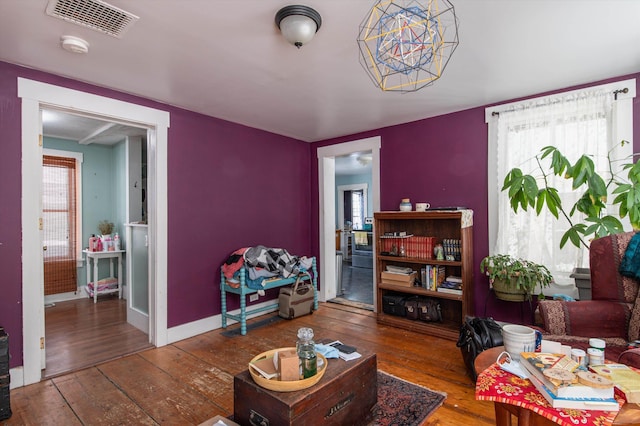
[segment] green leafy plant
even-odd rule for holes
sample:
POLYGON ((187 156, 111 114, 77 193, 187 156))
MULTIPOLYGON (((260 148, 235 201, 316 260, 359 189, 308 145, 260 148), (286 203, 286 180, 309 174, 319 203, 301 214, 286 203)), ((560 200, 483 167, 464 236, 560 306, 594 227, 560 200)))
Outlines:
POLYGON ((480 264, 480 271, 488 276, 491 284, 498 280, 509 283, 516 289, 523 291, 529 299, 539 284, 541 289, 549 286, 552 281, 552 276, 549 270, 543 265, 530 261, 503 254, 498 254, 485 257, 480 264))
POLYGON ((107 235, 111 234, 114 228, 114 224, 113 223, 106 220, 103 220, 99 222, 98 226, 99 232, 100 230, 101 235, 107 235))
POLYGON ((507 191, 512 209, 517 213, 519 209, 526 210, 530 207, 535 208, 537 216, 545 207, 557 220, 561 214, 569 224, 569 228, 563 235, 560 242, 560 249, 569 241, 577 247, 583 246, 589 248, 586 240, 624 232, 620 218, 628 217, 634 230, 640 229, 640 162, 634 162, 634 153, 620 169, 626 173, 626 177, 615 175, 611 154, 613 150, 630 142, 623 141, 607 153, 608 167, 608 177, 604 178, 595 170, 594 162, 589 154, 583 154, 573 165, 556 147, 550 146, 543 147, 539 154, 535 156, 539 175, 525 174, 518 168, 510 169, 504 180, 502 191, 507 191), (584 192, 578 201, 569 207, 562 204, 557 189, 549 184, 549 178, 553 175, 559 176, 572 182, 572 190, 584 192), (613 205, 617 207, 618 217, 605 214, 607 200, 614 195, 613 205), (584 214, 583 220, 579 214, 584 214), (549 160, 543 164, 544 159, 549 160))

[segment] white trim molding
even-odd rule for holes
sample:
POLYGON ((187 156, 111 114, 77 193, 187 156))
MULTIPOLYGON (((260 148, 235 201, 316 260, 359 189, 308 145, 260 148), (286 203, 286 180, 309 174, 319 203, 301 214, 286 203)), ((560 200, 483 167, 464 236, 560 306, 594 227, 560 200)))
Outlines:
POLYGON ((17 82, 18 96, 22 102, 22 202, 21 206, 22 242, 23 365, 22 384, 27 385, 41 381, 41 369, 44 365, 44 351, 41 347, 44 331, 43 261, 38 223, 41 211, 40 198, 42 175, 42 148, 38 142, 41 132, 41 109, 52 109, 101 117, 110 121, 134 125, 148 129, 151 156, 150 165, 151 182, 149 206, 154 215, 149 219, 152 237, 150 247, 150 280, 154 285, 154 291, 150 292, 151 321, 150 340, 156 347, 167 345, 167 236, 168 232, 167 197, 168 128, 170 124, 169 112, 19 77, 17 82))
MULTIPOLYGON (((317 148, 318 164, 319 206, 319 231, 320 257, 319 261, 320 269, 320 282, 319 301, 326 301, 336 297, 337 289, 336 281, 335 220, 336 207, 335 202, 335 157, 344 156, 355 152, 372 151, 372 181, 371 185, 373 213, 380 210, 380 159, 381 139, 380 135, 369 138, 317 148)), ((374 263, 373 277, 376 272, 374 263)), ((376 303, 374 291, 374 307, 376 303)))

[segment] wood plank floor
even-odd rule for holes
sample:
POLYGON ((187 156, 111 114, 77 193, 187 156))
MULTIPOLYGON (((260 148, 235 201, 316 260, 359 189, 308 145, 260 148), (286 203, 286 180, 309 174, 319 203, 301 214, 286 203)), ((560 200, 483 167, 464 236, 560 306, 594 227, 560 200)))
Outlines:
POLYGON ((86 298, 56 303, 45 309, 46 368, 43 372, 42 378, 49 378, 133 353, 152 347, 147 335, 126 322, 126 300, 111 296, 101 296, 96 304, 92 299, 86 298))
MULTIPOLYGON (((323 303, 315 314, 292 320, 280 320, 252 330, 245 336, 226 337, 221 329, 206 333, 159 348, 150 349, 32 385, 12 390, 10 395, 13 415, 6 425, 74 425, 157 424, 196 425, 216 415, 230 416, 233 412, 233 376, 245 369, 249 360, 258 353, 274 348, 294 345, 297 329, 304 326, 313 328, 317 339, 338 339, 351 345, 377 353, 378 369, 407 380, 447 394, 446 402, 426 421, 426 425, 489 425, 495 422, 493 403, 475 401, 473 384, 466 374, 460 353, 454 342, 377 324, 373 312, 336 304, 323 303)), ((254 322, 273 316, 258 317, 254 322)), ((238 328, 237 323, 226 330, 238 328)))

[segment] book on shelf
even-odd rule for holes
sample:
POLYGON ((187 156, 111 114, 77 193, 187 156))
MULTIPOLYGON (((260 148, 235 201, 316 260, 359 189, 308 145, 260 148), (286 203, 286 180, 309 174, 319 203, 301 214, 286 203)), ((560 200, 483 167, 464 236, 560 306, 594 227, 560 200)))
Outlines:
POLYGON ((449 275, 445 279, 445 281, 453 283, 462 283, 462 277, 449 275))
POLYGON ((417 272, 413 271, 410 273, 402 273, 398 272, 382 271, 381 276, 382 281, 400 282, 405 283, 409 283, 413 284, 417 276, 417 272))
POLYGON ((610 364, 596 365, 589 366, 591 370, 613 381, 614 385, 619 391, 623 393, 627 402, 640 404, 640 372, 634 370, 624 364, 619 364, 614 363, 610 364))
POLYGON ((393 265, 387 265, 385 269, 389 272, 393 272, 400 273, 409 274, 413 272, 413 269, 412 269, 408 267, 404 267, 393 265))
POLYGON ((437 290, 437 292, 446 293, 444 294, 462 295, 463 293, 461 288, 459 289, 442 287, 438 287, 437 290))
POLYGON ((604 388, 598 388, 579 383, 574 373, 580 365, 567 355, 556 353, 530 352, 521 352, 521 363, 524 368, 547 387, 556 397, 565 398, 574 398, 593 399, 597 400, 604 399, 610 399, 614 397, 614 391, 613 386, 604 388), (553 370, 554 373, 559 371, 572 374, 575 379, 564 379, 566 378, 552 379, 556 375, 551 375, 548 370, 553 370))
POLYGON ((620 408, 616 398, 583 398, 579 397, 573 398, 562 398, 557 396, 541 381, 534 375, 530 373, 529 379, 543 397, 547 400, 551 407, 556 408, 587 410, 618 411, 620 408))
POLYGON ((398 238, 410 236, 406 231, 397 231, 395 232, 386 232, 380 237, 385 238, 398 238))
POLYGON ((421 269, 421 277, 422 287, 428 290, 436 291, 439 285, 444 281, 445 277, 445 267, 440 265, 427 265, 421 269))

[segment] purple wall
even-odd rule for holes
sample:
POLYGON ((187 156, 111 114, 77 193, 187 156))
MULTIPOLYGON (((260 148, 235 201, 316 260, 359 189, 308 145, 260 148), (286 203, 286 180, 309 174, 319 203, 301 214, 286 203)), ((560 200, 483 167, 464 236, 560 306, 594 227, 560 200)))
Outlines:
MULTIPOLYGON (((0 269, 2 273, 0 280, 0 324, 10 335, 11 368, 22 364, 21 187, 21 103, 17 95, 17 77, 23 77, 167 111, 171 114, 168 136, 168 328, 220 313, 219 267, 231 252, 240 247, 261 244, 288 249, 292 254, 310 254, 309 208, 311 204, 310 183, 310 145, 303 142, 187 111, 141 98, 0 62, 0 201, 0 269)), ((230 300, 230 309, 237 308, 238 302, 230 300)))
MULTIPOLYGON (((474 269, 475 313, 480 316, 492 316, 499 320, 518 322, 530 322, 532 318, 531 308, 523 304, 499 301, 489 294, 488 279, 479 273, 479 262, 489 253, 488 233, 487 148, 488 141, 487 128, 484 117, 486 106, 405 124, 369 131, 313 144, 314 151, 311 158, 317 158, 317 148, 374 136, 381 136, 381 160, 380 164, 381 194, 381 210, 396 211, 402 198, 410 198, 414 203, 424 201, 434 206, 465 206, 474 210, 474 269)), ((317 161, 312 166, 312 185, 314 203, 311 209, 312 223, 315 230, 319 226, 318 209, 319 202, 317 161)), ((634 100, 634 152, 640 152, 640 96, 634 100)), ((607 83, 628 78, 640 79, 639 74, 597 82, 590 85, 607 83)), ((318 235, 313 233, 312 242, 315 252, 319 251, 318 235)), ((578 86, 536 96, 584 87, 578 86)))
MULTIPOLYGON (((20 101, 17 95, 17 76, 23 77, 168 111, 171 115, 168 156, 169 245, 168 250, 168 326, 172 327, 220 313, 219 267, 231 251, 239 247, 260 244, 286 248, 294 254, 318 254, 318 188, 316 152, 317 147, 381 135, 381 210, 396 210, 401 198, 430 202, 434 206, 464 205, 474 210, 475 314, 493 316, 505 321, 520 321, 530 314, 527 308, 521 312, 520 305, 487 298, 488 282, 477 271, 480 260, 488 254, 487 227, 487 128, 484 122, 484 107, 311 144, 220 120, 111 90, 0 62, 0 228, 0 290, 0 323, 10 335, 11 367, 22 365, 21 234, 20 209, 21 187, 20 160, 21 156, 20 101)), ((634 105, 635 152, 640 149, 640 98, 636 98, 634 105)), ((234 300, 230 308, 238 307, 234 300)))

